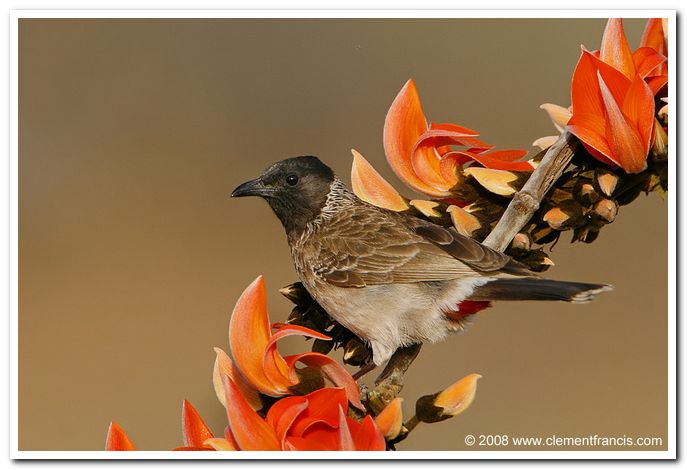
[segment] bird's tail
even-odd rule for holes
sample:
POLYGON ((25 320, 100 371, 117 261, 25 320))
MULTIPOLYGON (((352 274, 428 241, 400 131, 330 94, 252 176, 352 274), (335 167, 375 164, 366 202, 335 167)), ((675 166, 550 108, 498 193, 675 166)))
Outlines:
POLYGON ((470 300, 479 301, 502 300, 557 300, 578 303, 585 303, 591 301, 597 294, 612 290, 614 286, 608 285, 552 280, 532 277, 524 278, 500 278, 476 287, 469 297, 470 300))

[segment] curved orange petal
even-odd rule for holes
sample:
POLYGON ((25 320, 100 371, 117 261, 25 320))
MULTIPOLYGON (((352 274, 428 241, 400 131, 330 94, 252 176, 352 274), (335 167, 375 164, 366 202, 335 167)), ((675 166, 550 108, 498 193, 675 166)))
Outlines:
POLYGON ((214 348, 216 356, 213 372, 213 385, 218 399, 222 405, 226 408, 225 395, 222 376, 229 376, 239 388, 242 394, 253 409, 257 410, 261 409, 263 405, 259 393, 249 384, 235 364, 223 350, 219 348, 214 348))
POLYGON ((599 89, 598 81, 596 77, 597 69, 593 60, 593 56, 587 51, 583 49, 573 74, 571 89, 571 99, 573 111, 573 115, 568 123, 570 124, 574 121, 576 116, 583 115, 604 117, 603 105, 599 89))
POLYGON ((395 173, 406 185, 417 191, 434 196, 448 196, 447 192, 435 188, 424 182, 416 175, 411 162, 412 149, 420 136, 428 130, 427 122, 423 112, 418 92, 412 78, 401 89, 390 107, 385 119, 383 135, 384 148, 387 160, 395 173))
POLYGON ((249 405, 234 382, 227 375, 223 379, 225 388, 227 408, 226 409, 230 429, 235 440, 241 450, 280 450, 281 446, 275 432, 249 405))
POLYGON ((660 75, 662 76, 650 77, 646 79, 647 83, 655 96, 668 81, 668 75, 660 75))
POLYGON ((474 137, 475 134, 457 131, 456 129, 466 129, 464 131, 475 132, 457 125, 442 124, 440 129, 431 129, 421 135, 413 148, 411 155, 411 163, 416 173, 422 180, 436 188, 448 191, 458 182, 454 172, 446 172, 446 166, 442 169, 441 165, 445 155, 440 157, 439 153, 435 148, 439 146, 458 145, 469 147, 477 147, 481 145, 486 149, 488 146, 474 137))
POLYGON ((600 49, 600 59, 623 73, 628 79, 632 79, 635 74, 635 70, 634 63, 632 59, 632 53, 623 29, 622 19, 616 18, 612 18, 608 20, 604 33, 600 49))
POLYGON ((640 47, 633 53, 633 57, 637 70, 637 74, 644 78, 650 75, 660 74, 660 70, 658 70, 663 63, 667 60, 665 56, 657 52, 653 49, 649 47, 640 47))
POLYGON ((423 134, 435 137, 440 137, 441 135, 452 136, 456 137, 456 142, 452 142, 448 139, 447 142, 468 147, 482 149, 486 150, 494 147, 494 145, 488 144, 478 138, 479 134, 478 132, 463 126, 451 123, 431 123, 428 133, 423 134), (449 131, 445 133, 435 132, 432 131, 449 131))
MULTIPOLYGON (((207 447, 196 447, 182 446, 173 448, 172 451, 210 451, 219 450, 209 444, 208 445, 207 447)), ((218 440, 218 438, 212 438, 214 439, 209 439, 208 441, 218 440)), ((219 440, 225 440, 223 439, 219 438, 219 440)))
POLYGON ((386 451, 386 444, 384 436, 373 418, 368 414, 361 422, 360 424, 349 418, 349 426, 356 451, 386 451))
POLYGON ((403 211, 409 208, 405 199, 394 189, 392 185, 385 180, 360 153, 353 149, 353 162, 351 170, 351 180, 353 192, 362 200, 376 206, 395 211, 403 211))
POLYGON ((351 375, 342 365, 332 358, 323 354, 314 352, 308 352, 285 357, 286 362, 289 365, 291 377, 297 377, 296 370, 296 363, 300 362, 305 365, 320 370, 322 374, 334 384, 344 389, 347 397, 352 405, 361 410, 365 409, 360 400, 360 390, 357 384, 351 375))
POLYGON ((264 277, 260 276, 245 289, 237 302, 229 322, 229 345, 239 370, 251 385, 266 395, 277 396, 289 393, 288 387, 291 383, 286 376, 288 369, 284 360, 275 350, 265 357, 265 352, 271 336, 267 306, 264 277))
POLYGON ((233 443, 225 438, 210 438, 203 443, 205 447, 197 450, 205 450, 228 451, 237 451, 238 449, 233 443))
POLYGON ((459 166, 472 158, 466 159, 458 153, 450 151, 450 145, 457 145, 477 149, 482 152, 494 147, 475 138, 472 130, 453 124, 437 124, 420 136, 412 152, 412 164, 418 175, 425 181, 436 187, 448 190, 457 184, 458 180, 456 173, 459 166), (438 152, 437 148, 442 148, 442 152, 438 152))
POLYGON ((473 136, 473 134, 458 132, 450 129, 455 127, 460 129, 460 126, 443 124, 440 129, 431 129, 420 135, 414 147, 415 148, 422 146, 431 147, 439 147, 449 145, 457 145, 470 148, 478 148, 484 151, 493 148, 493 145, 486 144, 473 136))
POLYGON ((185 399, 182 406, 182 431, 184 446, 189 447, 203 447, 203 444, 206 440, 214 437, 213 433, 211 432, 202 418, 195 408, 185 399))
POLYGON ((521 171, 533 171, 534 167, 527 161, 514 161, 523 157, 529 152, 522 150, 501 150, 499 151, 494 151, 478 154, 472 154, 472 158, 486 168, 502 170, 521 171))
POLYGON ((469 128, 455 124, 451 123, 435 123, 433 121, 430 125, 430 129, 435 130, 444 130, 462 134, 466 136, 471 136, 475 137, 479 136, 479 132, 469 128))
POLYGON ((263 358, 263 368, 268 378, 277 389, 287 392, 290 387, 298 383, 298 380, 291 377, 289 373, 289 369, 286 363, 276 350, 276 342, 281 339, 288 336, 298 335, 325 340, 330 340, 331 338, 323 334, 303 326, 287 324, 279 324, 279 328, 271 337, 266 346, 263 358))
POLYGON ((608 132, 606 133, 608 144, 615 161, 617 159, 622 168, 629 173, 634 173, 642 171, 646 166, 646 154, 641 143, 641 139, 637 131, 630 126, 608 88, 599 73, 598 77, 603 100, 606 109, 608 132))
POLYGON ((643 79, 638 75, 636 75, 629 89, 621 109, 623 114, 638 132, 645 155, 649 152, 655 119, 654 114, 654 97, 652 91, 643 79))
MULTIPOLYGON (((263 356, 271 335, 266 303, 266 290, 263 276, 259 276, 244 291, 237 302, 231 317, 229 330, 230 348, 235 361, 242 374, 257 390, 268 395, 278 396, 287 392, 285 388, 275 384, 267 377, 263 356)), ((277 357, 273 354, 268 365, 272 373, 276 369, 285 369, 281 357, 277 357)))
POLYGON ((310 427, 318 423, 321 423, 333 428, 338 425, 338 409, 339 405, 346 413, 348 409, 348 400, 344 388, 325 388, 314 391, 305 396, 308 402, 308 407, 299 417, 292 427, 290 434, 295 436, 302 437, 310 427))
POLYGON ((284 450, 295 451, 319 451, 338 450, 331 446, 327 445, 327 443, 320 439, 310 438, 312 439, 295 437, 288 437, 285 442, 284 450))
POLYGON ((594 130, 592 126, 569 124, 569 131, 579 139, 590 153, 596 158, 603 162, 612 166, 619 166, 619 162, 613 160, 614 157, 607 142, 604 134, 600 134, 594 130))
POLYGON ((593 75, 595 79, 599 73, 608 87, 617 103, 621 104, 631 84, 631 79, 627 78, 624 74, 613 67, 599 59, 598 57, 588 51, 584 51, 590 58, 597 70, 593 75))
POLYGON ((401 431, 403 424, 402 404, 403 398, 397 397, 388 404, 374 419, 377 426, 386 439, 393 439, 397 437, 401 431))
POLYGON ((239 450, 239 446, 229 425, 228 424, 225 428, 224 433, 224 437, 228 442, 234 449, 235 450, 239 450))
POLYGON ((356 447, 349 426, 347 417, 341 406, 338 406, 339 422, 338 428, 339 434, 339 441, 337 450, 342 451, 355 451, 356 447))
POLYGON ((640 43, 640 47, 649 47, 653 49, 657 52, 665 55, 665 38, 663 28, 663 20, 660 18, 652 18, 647 21, 640 43))
POLYGON ((440 171, 444 179, 454 185, 457 184, 458 180, 457 172, 463 169, 463 165, 471 160, 471 155, 464 151, 451 151, 443 155, 440 164, 440 171))
POLYGON ((422 143, 419 140, 417 145, 413 148, 411 155, 411 162, 413 169, 419 178, 429 185, 446 193, 453 185, 442 177, 440 169, 440 160, 439 155, 434 146, 426 142, 422 143))
POLYGON ((106 441, 105 451, 135 451, 136 449, 123 429, 116 423, 112 421, 109 426, 106 441))
POLYGON ((307 398, 300 396, 293 396, 283 398, 276 402, 269 410, 266 419, 267 423, 275 430, 278 439, 281 444, 282 448, 284 448, 286 437, 295 421, 309 406, 309 402, 307 398))
POLYGON ((489 156, 497 159, 502 161, 511 162, 515 162, 520 160, 529 153, 527 150, 515 149, 509 150, 496 150, 481 152, 470 152, 478 155, 489 156))

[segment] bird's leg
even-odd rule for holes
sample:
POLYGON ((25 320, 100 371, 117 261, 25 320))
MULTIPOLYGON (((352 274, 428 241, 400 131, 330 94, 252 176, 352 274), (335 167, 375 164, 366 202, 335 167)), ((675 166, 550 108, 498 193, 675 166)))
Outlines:
POLYGON ((357 372, 353 374, 353 378, 357 381, 358 380, 365 375, 376 368, 376 366, 373 362, 369 362, 369 363, 361 367, 357 372))
POLYGON ((401 391, 403 387, 404 377, 405 373, 419 353, 422 345, 420 343, 401 348, 395 351, 382 372, 375 381, 375 387, 369 394, 368 402, 370 406, 375 413, 381 412, 401 391))

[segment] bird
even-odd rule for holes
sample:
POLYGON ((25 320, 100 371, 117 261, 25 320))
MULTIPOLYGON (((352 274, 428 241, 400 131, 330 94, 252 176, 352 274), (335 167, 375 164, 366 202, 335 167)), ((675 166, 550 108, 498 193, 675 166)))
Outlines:
POLYGON ((279 161, 268 167, 259 177, 241 184, 231 193, 232 197, 256 196, 263 198, 283 225, 297 275, 307 291, 331 317, 365 342, 372 350, 371 368, 385 364, 397 349, 427 342, 435 343, 445 339, 450 333, 464 330, 471 313, 491 305, 491 301, 554 300, 581 303, 589 302, 598 294, 612 289, 612 285, 553 280, 540 277, 523 264, 456 231, 414 216, 377 207, 358 198, 328 166, 315 156, 300 156, 279 161))

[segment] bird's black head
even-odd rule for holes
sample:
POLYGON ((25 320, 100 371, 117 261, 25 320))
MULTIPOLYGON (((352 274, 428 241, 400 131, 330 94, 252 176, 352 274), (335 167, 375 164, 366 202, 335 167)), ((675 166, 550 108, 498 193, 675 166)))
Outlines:
POLYGON ((264 198, 269 204, 282 223, 288 233, 299 232, 320 213, 326 202, 330 187, 335 177, 333 171, 316 157, 312 156, 301 156, 280 161, 267 168, 260 177, 239 185, 232 193, 232 197, 257 196, 264 198))

